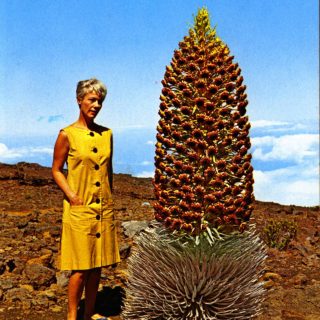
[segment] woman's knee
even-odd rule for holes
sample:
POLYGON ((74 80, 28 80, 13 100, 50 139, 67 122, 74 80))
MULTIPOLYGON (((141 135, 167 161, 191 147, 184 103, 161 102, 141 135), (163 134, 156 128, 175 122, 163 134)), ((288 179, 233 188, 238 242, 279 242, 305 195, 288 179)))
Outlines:
POLYGON ((70 278, 72 278, 74 280, 79 281, 81 282, 86 280, 88 276, 89 273, 86 269, 85 271, 79 270, 81 271, 75 270, 77 271, 72 271, 70 278))

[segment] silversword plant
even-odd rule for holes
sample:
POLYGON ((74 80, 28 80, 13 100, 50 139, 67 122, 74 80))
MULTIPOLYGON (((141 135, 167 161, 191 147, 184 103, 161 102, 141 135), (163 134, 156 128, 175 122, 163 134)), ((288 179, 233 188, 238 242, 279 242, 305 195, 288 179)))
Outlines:
POLYGON ((251 227, 247 228, 252 209, 253 193, 253 170, 251 163, 249 131, 250 124, 246 115, 247 98, 239 66, 234 61, 227 46, 217 37, 215 29, 211 28, 207 9, 199 9, 194 25, 176 50, 170 66, 166 68, 161 96, 155 160, 156 168, 154 182, 156 201, 154 206, 156 222, 136 239, 136 245, 128 262, 128 284, 123 315, 123 319, 160 320, 192 320, 253 319, 260 311, 264 292, 263 285, 259 280, 266 255, 264 246, 251 227))

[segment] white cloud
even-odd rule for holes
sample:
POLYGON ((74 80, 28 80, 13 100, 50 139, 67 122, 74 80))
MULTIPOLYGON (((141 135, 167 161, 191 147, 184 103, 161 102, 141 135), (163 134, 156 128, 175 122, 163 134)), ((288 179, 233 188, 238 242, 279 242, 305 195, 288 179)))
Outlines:
MULTIPOLYGON (((300 134, 287 134, 277 137, 268 135, 260 137, 255 137, 251 139, 253 152, 253 159, 264 162, 264 167, 268 167, 268 162, 275 161, 284 167, 276 170, 254 170, 255 184, 255 195, 258 200, 265 201, 271 201, 289 205, 291 204, 308 206, 319 205, 319 169, 318 165, 319 149, 319 134, 312 134, 302 133, 300 134), (288 163, 292 164, 289 167, 288 163)), ((284 128, 279 125, 279 129, 284 128)), ((299 124, 294 125, 297 128, 299 124)), ((300 128, 304 127, 301 124, 300 128)))
POLYGON ((25 146, 17 148, 8 148, 5 144, 1 143, 0 144, 0 161, 14 161, 14 160, 18 161, 22 159, 23 161, 25 157, 30 157, 41 154, 50 155, 50 157, 53 153, 53 148, 45 147, 33 147, 25 146))
POLYGON ((275 126, 282 126, 287 125, 290 123, 288 122, 279 121, 271 120, 255 120, 251 121, 251 124, 253 128, 257 128, 275 126))
POLYGON ((47 147, 28 147, 27 149, 31 154, 35 153, 39 153, 52 155, 53 153, 53 148, 47 147))
POLYGON ((5 144, 1 143, 0 144, 0 160, 5 159, 10 159, 19 158, 23 156, 24 155, 20 153, 22 152, 17 152, 16 149, 9 149, 5 144))
POLYGON ((303 164, 286 168, 270 171, 264 171, 255 170, 254 173, 255 182, 254 189, 256 199, 263 201, 270 201, 288 205, 292 204, 306 206, 312 206, 319 205, 319 182, 317 178, 318 171, 316 172, 315 168, 311 166, 305 167, 303 164))
POLYGON ((155 142, 151 140, 149 140, 145 143, 148 145, 155 145, 155 142))
POLYGON ((319 137, 317 134, 296 134, 294 135, 286 135, 278 137, 269 136, 259 137, 252 138, 251 140, 253 147, 253 155, 254 159, 263 161, 278 160, 294 161, 299 163, 305 160, 306 158, 315 157, 318 155, 318 151, 319 137))
POLYGON ((140 165, 145 166, 151 165, 154 164, 150 161, 144 161, 140 163, 140 165))
POLYGON ((143 172, 136 174, 134 174, 135 177, 146 178, 150 178, 154 177, 154 171, 143 171, 143 172))
POLYGON ((295 134, 299 133, 314 132, 318 132, 318 122, 316 118, 312 120, 307 120, 300 122, 291 122, 271 120, 252 120, 251 123, 253 132, 259 133, 263 132, 264 134, 268 133, 272 135, 279 135, 279 133, 287 134, 291 133, 295 134))
POLYGON ((304 124, 298 123, 292 123, 287 126, 280 127, 282 126, 277 127, 273 127, 267 128, 266 132, 271 132, 275 133, 284 132, 288 133, 291 132, 295 132, 304 130, 308 129, 308 126, 304 124))

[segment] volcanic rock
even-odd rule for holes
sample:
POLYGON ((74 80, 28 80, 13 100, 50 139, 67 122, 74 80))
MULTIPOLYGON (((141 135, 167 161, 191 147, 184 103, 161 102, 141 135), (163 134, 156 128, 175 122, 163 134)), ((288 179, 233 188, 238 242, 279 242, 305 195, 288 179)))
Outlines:
POLYGON ((147 221, 127 221, 122 223, 122 227, 124 228, 124 233, 127 237, 132 238, 136 235, 140 234, 139 233, 147 228, 149 224, 147 221))
MULTIPOLYGON (((57 320, 66 318, 67 285, 70 273, 58 271, 59 251, 61 228, 63 194, 54 183, 51 177, 51 169, 34 164, 21 163, 16 165, 0 165, 0 319, 21 319, 36 320, 40 319, 57 320)), ((265 228, 271 220, 280 221, 284 220, 297 223, 297 234, 286 250, 281 251, 276 248, 269 248, 264 277, 270 287, 263 305, 263 312, 257 320, 283 319, 299 319, 312 320, 320 319, 320 274, 319 270, 320 246, 320 220, 319 207, 282 206, 276 203, 255 201, 252 222, 256 224, 257 231, 263 234, 265 228)), ((127 276, 126 261, 134 244, 134 236, 145 229, 154 218, 153 213, 154 194, 151 179, 145 178, 136 178, 126 174, 114 174, 114 182, 115 218, 117 223, 119 244, 122 261, 117 266, 104 268, 100 286, 98 307, 109 315, 119 315, 123 293, 126 287, 127 276), (113 307, 113 314, 109 309, 113 307)), ((120 319, 113 316, 110 319, 120 319)))

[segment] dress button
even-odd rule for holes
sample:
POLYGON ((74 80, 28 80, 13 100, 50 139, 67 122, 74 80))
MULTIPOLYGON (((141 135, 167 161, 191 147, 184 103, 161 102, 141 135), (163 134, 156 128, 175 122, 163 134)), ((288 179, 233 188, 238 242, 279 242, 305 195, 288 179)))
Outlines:
POLYGON ((95 201, 98 205, 100 203, 100 199, 97 198, 95 201))
POLYGON ((91 132, 89 133, 92 138, 94 136, 94 132, 91 132))
POLYGON ((100 186, 100 182, 99 181, 94 184, 98 187, 100 186))
POLYGON ((96 220, 100 220, 100 215, 96 215, 96 220))
POLYGON ((97 234, 96 232, 96 237, 99 238, 101 237, 99 236, 101 236, 99 232, 97 234))
POLYGON ((95 170, 99 170, 100 166, 96 164, 95 167, 94 165, 95 170))
POLYGON ((95 153, 99 152, 97 151, 99 150, 95 147, 91 150, 95 153))

